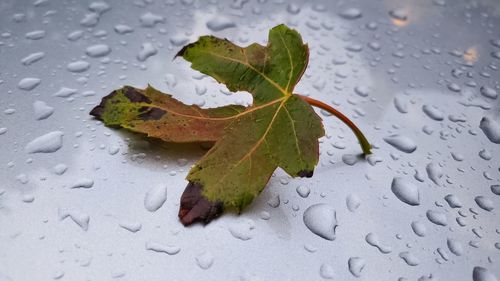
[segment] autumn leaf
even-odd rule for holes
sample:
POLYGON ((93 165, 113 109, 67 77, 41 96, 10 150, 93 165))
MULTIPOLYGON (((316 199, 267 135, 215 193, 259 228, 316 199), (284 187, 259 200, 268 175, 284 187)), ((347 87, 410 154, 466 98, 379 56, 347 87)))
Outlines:
POLYGON ((203 109, 195 105, 186 105, 168 95, 162 93, 150 86, 145 89, 139 89, 127 86, 114 91, 103 99, 99 105, 89 113, 109 126, 123 127, 134 132, 144 133, 151 137, 159 138, 169 142, 212 142, 219 139, 225 127, 230 123, 234 116, 244 111, 244 106, 232 105, 208 109, 203 109))
POLYGON ((191 169, 187 177, 189 183, 182 196, 179 214, 182 223, 186 225, 199 221, 207 223, 227 209, 239 212, 252 201, 262 190, 275 170, 279 167, 293 177, 311 177, 319 157, 319 138, 325 136, 322 121, 310 105, 325 109, 341 119, 354 131, 365 154, 370 153, 370 145, 359 129, 346 117, 328 105, 314 99, 292 93, 307 66, 309 51, 298 32, 282 24, 270 29, 267 47, 255 43, 243 48, 236 45, 227 40, 209 36, 201 36, 197 42, 187 45, 177 54, 190 62, 192 68, 212 77, 232 91, 246 91, 252 94, 253 103, 250 107, 231 106, 209 109, 186 105, 150 87, 143 90, 127 87, 115 91, 105 98, 91 113, 109 126, 119 126, 172 142, 216 141, 214 146, 191 169))

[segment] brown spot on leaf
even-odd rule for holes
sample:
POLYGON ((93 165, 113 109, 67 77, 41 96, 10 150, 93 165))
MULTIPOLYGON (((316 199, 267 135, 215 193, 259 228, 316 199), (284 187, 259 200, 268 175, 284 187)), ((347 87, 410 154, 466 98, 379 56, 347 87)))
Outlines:
POLYGON ((223 211, 223 206, 222 202, 212 202, 207 199, 202 195, 202 191, 203 187, 200 183, 193 182, 189 182, 181 197, 180 204, 179 214, 178 215, 183 225, 187 226, 197 222, 201 222, 205 224, 209 223, 212 220, 220 215, 223 211))
POLYGON ((309 170, 301 170, 303 171, 299 171, 298 174, 299 177, 304 177, 311 178, 313 175, 313 170, 307 171, 309 170))
POLYGON ((102 121, 102 115, 104 111, 106 103, 111 99, 117 94, 117 91, 112 91, 110 94, 102 98, 101 103, 97 106, 92 109, 89 114, 97 119, 102 121))
POLYGON ((142 102, 150 104, 151 102, 151 100, 143 94, 136 89, 132 87, 128 87, 128 86, 123 88, 123 92, 126 98, 127 97, 131 102, 138 103, 142 102))
MULTIPOLYGON (((139 118, 144 121, 154 120, 158 120, 162 118, 162 116, 167 112, 163 110, 158 108, 150 108, 150 109, 138 115, 139 118)), ((143 109, 142 107, 141 110, 143 109)))

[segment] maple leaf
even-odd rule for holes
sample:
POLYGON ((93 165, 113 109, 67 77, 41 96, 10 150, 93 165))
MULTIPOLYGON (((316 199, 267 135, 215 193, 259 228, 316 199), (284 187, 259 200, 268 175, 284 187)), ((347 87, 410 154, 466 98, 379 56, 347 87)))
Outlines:
POLYGON ((217 108, 203 109, 195 105, 186 105, 170 96, 159 91, 148 85, 147 89, 139 89, 129 86, 118 89, 102 99, 101 103, 89 113, 109 126, 122 127, 135 132, 141 133, 170 142, 213 142, 219 139, 224 129, 231 121, 234 116, 244 111, 245 107, 236 105, 230 105, 217 108))
POLYGON ((292 92, 307 67, 309 53, 307 44, 303 43, 300 34, 284 25, 278 25, 270 30, 267 47, 255 43, 243 48, 223 39, 212 36, 201 36, 197 42, 187 45, 177 54, 190 62, 192 68, 210 76, 227 86, 230 91, 246 91, 252 94, 253 104, 247 108, 233 105, 210 109, 203 109, 193 105, 188 106, 148 86, 145 90, 126 87, 115 91, 103 99, 100 105, 92 110, 91 114, 109 126, 119 126, 165 140, 174 142, 215 141, 215 145, 192 167, 187 177, 189 183, 181 197, 179 217, 183 224, 188 225, 197 221, 207 223, 227 209, 239 212, 252 201, 262 190, 275 170, 279 167, 293 177, 311 177, 319 158, 319 138, 325 135, 321 119, 315 112, 311 105, 325 109, 344 121, 356 134, 365 154, 370 153, 370 145, 359 129, 344 115, 322 102, 292 92))

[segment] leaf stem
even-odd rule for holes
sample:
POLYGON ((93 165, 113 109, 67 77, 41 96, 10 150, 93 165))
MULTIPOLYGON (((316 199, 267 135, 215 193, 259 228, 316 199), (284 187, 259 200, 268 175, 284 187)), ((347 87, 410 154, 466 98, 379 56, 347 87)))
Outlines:
POLYGON ((297 94, 297 96, 304 100, 306 102, 311 105, 322 109, 330 113, 338 118, 348 126, 353 132, 357 138, 359 142, 365 156, 372 153, 370 144, 364 135, 358 127, 346 116, 339 111, 335 109, 327 104, 318 100, 305 96, 297 94))

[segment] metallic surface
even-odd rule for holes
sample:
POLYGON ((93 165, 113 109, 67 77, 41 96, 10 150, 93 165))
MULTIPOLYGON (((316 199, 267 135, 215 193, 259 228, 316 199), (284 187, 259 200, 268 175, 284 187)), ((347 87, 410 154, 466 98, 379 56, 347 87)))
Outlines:
MULTIPOLYGON (((0 280, 293 280, 498 280, 500 276, 500 197, 491 191, 500 181, 500 145, 489 140, 478 124, 485 115, 500 124, 500 98, 491 98, 492 92, 500 93, 500 3, 493 0, 469 1, 434 0, 326 1, 239 0, 234 1, 158 0, 93 2, 48 0, 28 1, 0 0, 0 280), (259 198, 242 215, 226 214, 209 224, 184 228, 177 219, 180 195, 187 183, 184 178, 191 165, 205 152, 199 145, 167 144, 123 131, 106 128, 87 114, 107 93, 126 84, 144 88, 149 83, 185 102, 209 107, 232 103, 248 104, 251 100, 247 93, 230 94, 225 87, 193 70, 181 59, 171 59, 181 46, 206 33, 228 38, 239 44, 265 43, 268 29, 282 22, 299 30, 311 50, 309 67, 295 91, 324 101, 350 116, 375 146, 374 155, 351 166, 353 156, 361 151, 352 133, 336 119, 322 112, 327 136, 321 140, 320 163, 311 179, 292 179, 279 169, 259 198), (311 232, 304 222, 304 210, 317 203, 325 203, 336 211, 335 240, 327 240, 311 232), (49 132, 62 132, 62 147, 55 152, 33 153, 28 143, 49 132), (394 177, 401 177, 419 189, 419 205, 406 204, 390 189, 394 177), (416 145, 416 150, 408 154, 383 140, 394 133, 404 136, 416 145), (155 212, 144 206, 148 196, 158 196, 166 186, 167 201, 155 212), (430 209, 446 217, 446 227, 434 223, 428 217, 430 209), (416 220, 426 227, 425 237, 418 236, 410 227, 416 220), (86 48, 98 44, 107 44, 111 51, 96 54, 86 48), (448 193, 459 199, 461 208, 452 208, 444 198, 448 193), (381 251, 366 241, 372 232, 383 246, 381 251), (77 90, 72 94, 54 95, 63 87, 77 90), (423 106, 436 106, 437 114, 425 114, 423 106), (30 81, 23 78, 40 78, 40 84, 31 90, 30 81), (77 61, 89 62, 88 70, 70 64, 77 61), (49 107, 54 108, 51 116, 38 120, 49 107), (410 255, 417 259, 408 263, 402 257, 410 255), (61 174, 61 164, 67 165, 67 170, 61 174), (486 198, 486 209, 478 202, 486 198), (131 27, 126 33, 122 24, 131 27)), ((327 224, 330 216, 318 211, 315 224, 327 224)))

